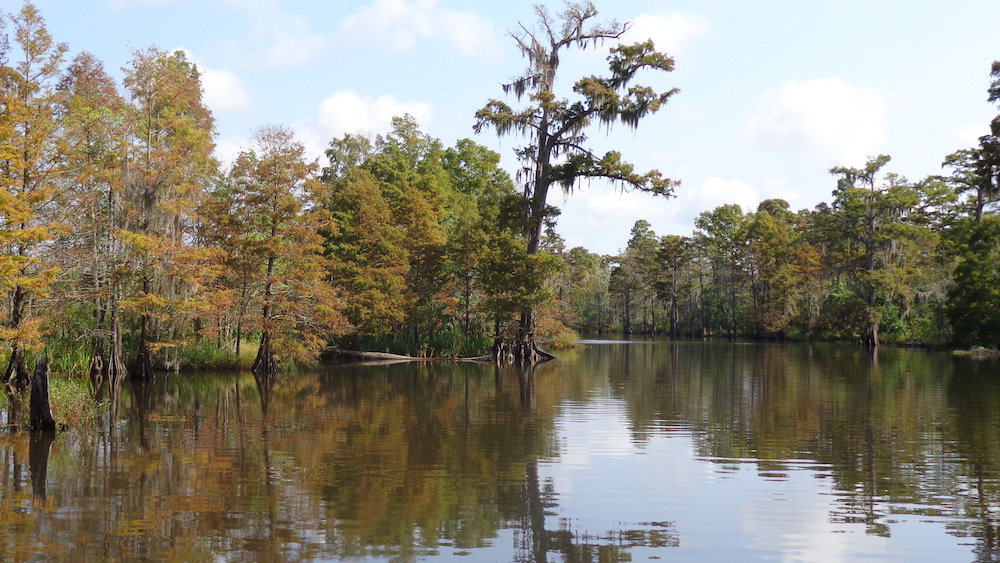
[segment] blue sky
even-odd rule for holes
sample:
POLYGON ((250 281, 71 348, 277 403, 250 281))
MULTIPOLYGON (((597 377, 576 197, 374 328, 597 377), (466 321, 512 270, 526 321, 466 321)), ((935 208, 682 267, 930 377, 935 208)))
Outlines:
MULTIPOLYGON (((651 39, 677 61, 674 73, 642 77, 652 86, 682 90, 659 112, 636 129, 593 130, 590 141, 598 151, 616 149, 641 169, 655 168, 682 182, 673 200, 625 192, 604 184, 588 186, 567 197, 555 193, 550 201, 564 210, 557 229, 570 245, 610 254, 624 247, 635 220, 646 219, 658 234, 691 234, 696 214, 726 203, 738 203, 750 212, 763 198, 784 198, 797 210, 828 200, 836 182, 827 170, 837 165, 862 166, 869 155, 891 154, 888 170, 915 180, 941 172, 940 163, 949 152, 973 146, 998 110, 985 102, 991 61, 1000 59, 1000 2, 993 0, 914 1, 910 0, 688 0, 664 1, 619 0, 595 2, 603 20, 633 21, 629 41, 651 39)), ((165 50, 184 49, 203 71, 206 98, 218 122, 217 153, 225 160, 245 146, 252 130, 266 124, 289 125, 317 157, 332 138, 355 132, 384 133, 392 116, 410 112, 427 132, 449 146, 466 136, 503 154, 506 169, 514 171, 513 151, 518 139, 473 134, 474 113, 491 98, 502 98, 501 84, 525 67, 506 31, 534 22, 532 1, 478 2, 460 0, 36 0, 55 40, 68 43, 72 54, 89 50, 116 76, 134 51, 154 45, 165 50)), ((593 50, 564 57, 560 85, 567 89, 578 76, 603 73, 603 53, 593 50)), ((20 1, 4 0, 3 11, 19 10, 20 1)), ((548 2, 554 12, 563 2, 548 2)))

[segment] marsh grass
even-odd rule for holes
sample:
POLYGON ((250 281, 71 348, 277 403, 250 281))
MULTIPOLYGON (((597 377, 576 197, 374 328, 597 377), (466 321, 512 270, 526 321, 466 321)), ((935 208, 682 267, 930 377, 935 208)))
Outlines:
MULTIPOLYGON (((82 377, 62 376, 51 376, 49 383, 49 393, 50 405, 54 419, 60 428, 89 428, 98 423, 107 405, 106 401, 99 401, 94 398, 89 381, 82 377)), ((22 397, 12 397, 5 393, 0 393, 0 411, 4 411, 6 416, 11 416, 10 401, 18 401, 22 403, 17 411, 21 413, 16 420, 4 419, 13 428, 27 428, 27 409, 31 391, 30 390, 22 397)))
POLYGON ((259 346, 259 342, 242 341, 239 356, 227 347, 218 347, 215 343, 204 340, 179 348, 177 355, 181 360, 180 370, 213 371, 242 371, 249 370, 256 356, 259 346))
POLYGON ((89 381, 81 377, 59 376, 50 378, 50 405, 57 424, 74 428, 89 427, 94 425, 99 421, 107 401, 99 401, 95 399, 91 390, 89 381))

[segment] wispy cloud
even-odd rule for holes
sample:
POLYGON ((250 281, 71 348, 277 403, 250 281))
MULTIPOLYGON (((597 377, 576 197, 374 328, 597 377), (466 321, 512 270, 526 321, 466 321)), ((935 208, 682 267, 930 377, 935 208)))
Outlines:
POLYGON ((490 24, 474 13, 442 8, 439 0, 375 0, 342 21, 342 29, 353 39, 386 46, 398 52, 410 51, 421 41, 443 41, 462 55, 468 56, 494 51, 499 35, 490 24))

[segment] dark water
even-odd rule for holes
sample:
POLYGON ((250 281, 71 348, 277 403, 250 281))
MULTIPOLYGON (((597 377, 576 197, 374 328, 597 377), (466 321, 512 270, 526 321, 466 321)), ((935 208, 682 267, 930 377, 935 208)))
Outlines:
POLYGON ((314 373, 282 377, 270 396, 266 416, 253 377, 168 376, 147 387, 125 387, 117 419, 92 432, 70 430, 48 438, 0 432, 0 560, 353 561, 540 561, 601 562, 661 560, 716 561, 1000 561, 1000 365, 913 350, 880 350, 875 359, 851 346, 648 342, 644 343, 588 343, 525 376, 472 364, 408 364, 328 367, 314 373))

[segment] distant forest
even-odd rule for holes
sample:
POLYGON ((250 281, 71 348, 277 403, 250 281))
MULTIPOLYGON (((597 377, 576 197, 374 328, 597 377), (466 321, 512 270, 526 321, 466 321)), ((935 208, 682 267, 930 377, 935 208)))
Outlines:
MULTIPOLYGON (((611 257, 565 246, 556 229, 558 210, 548 207, 538 253, 526 252, 524 188, 499 167, 500 155, 466 138, 449 147, 422 132, 412 116, 399 116, 384 136, 347 135, 330 141, 324 164, 310 161, 289 127, 262 126, 230 165, 214 159, 214 118, 204 102, 198 69, 181 53, 150 48, 135 51, 120 84, 88 53, 71 56, 68 46, 50 37, 40 13, 27 2, 18 13, 2 14, 10 40, 0 44, 0 188, 0 334, 7 380, 25 380, 31 355, 46 354, 63 373, 99 371, 112 379, 164 369, 242 367, 314 361, 325 346, 445 357, 481 355, 516 330, 526 308, 537 310, 536 337, 551 347, 570 343, 580 334, 613 333, 967 346, 1000 344, 1000 219, 994 211, 1000 191, 1000 116, 978 145, 942 157, 944 174, 912 181, 892 171, 888 155, 830 170, 831 201, 810 210, 793 211, 783 200, 766 200, 751 212, 729 204, 701 213, 690 236, 655 235, 647 221, 637 221, 625 250, 611 257)), ((989 102, 1000 103, 1000 61, 992 66, 989 102)))

